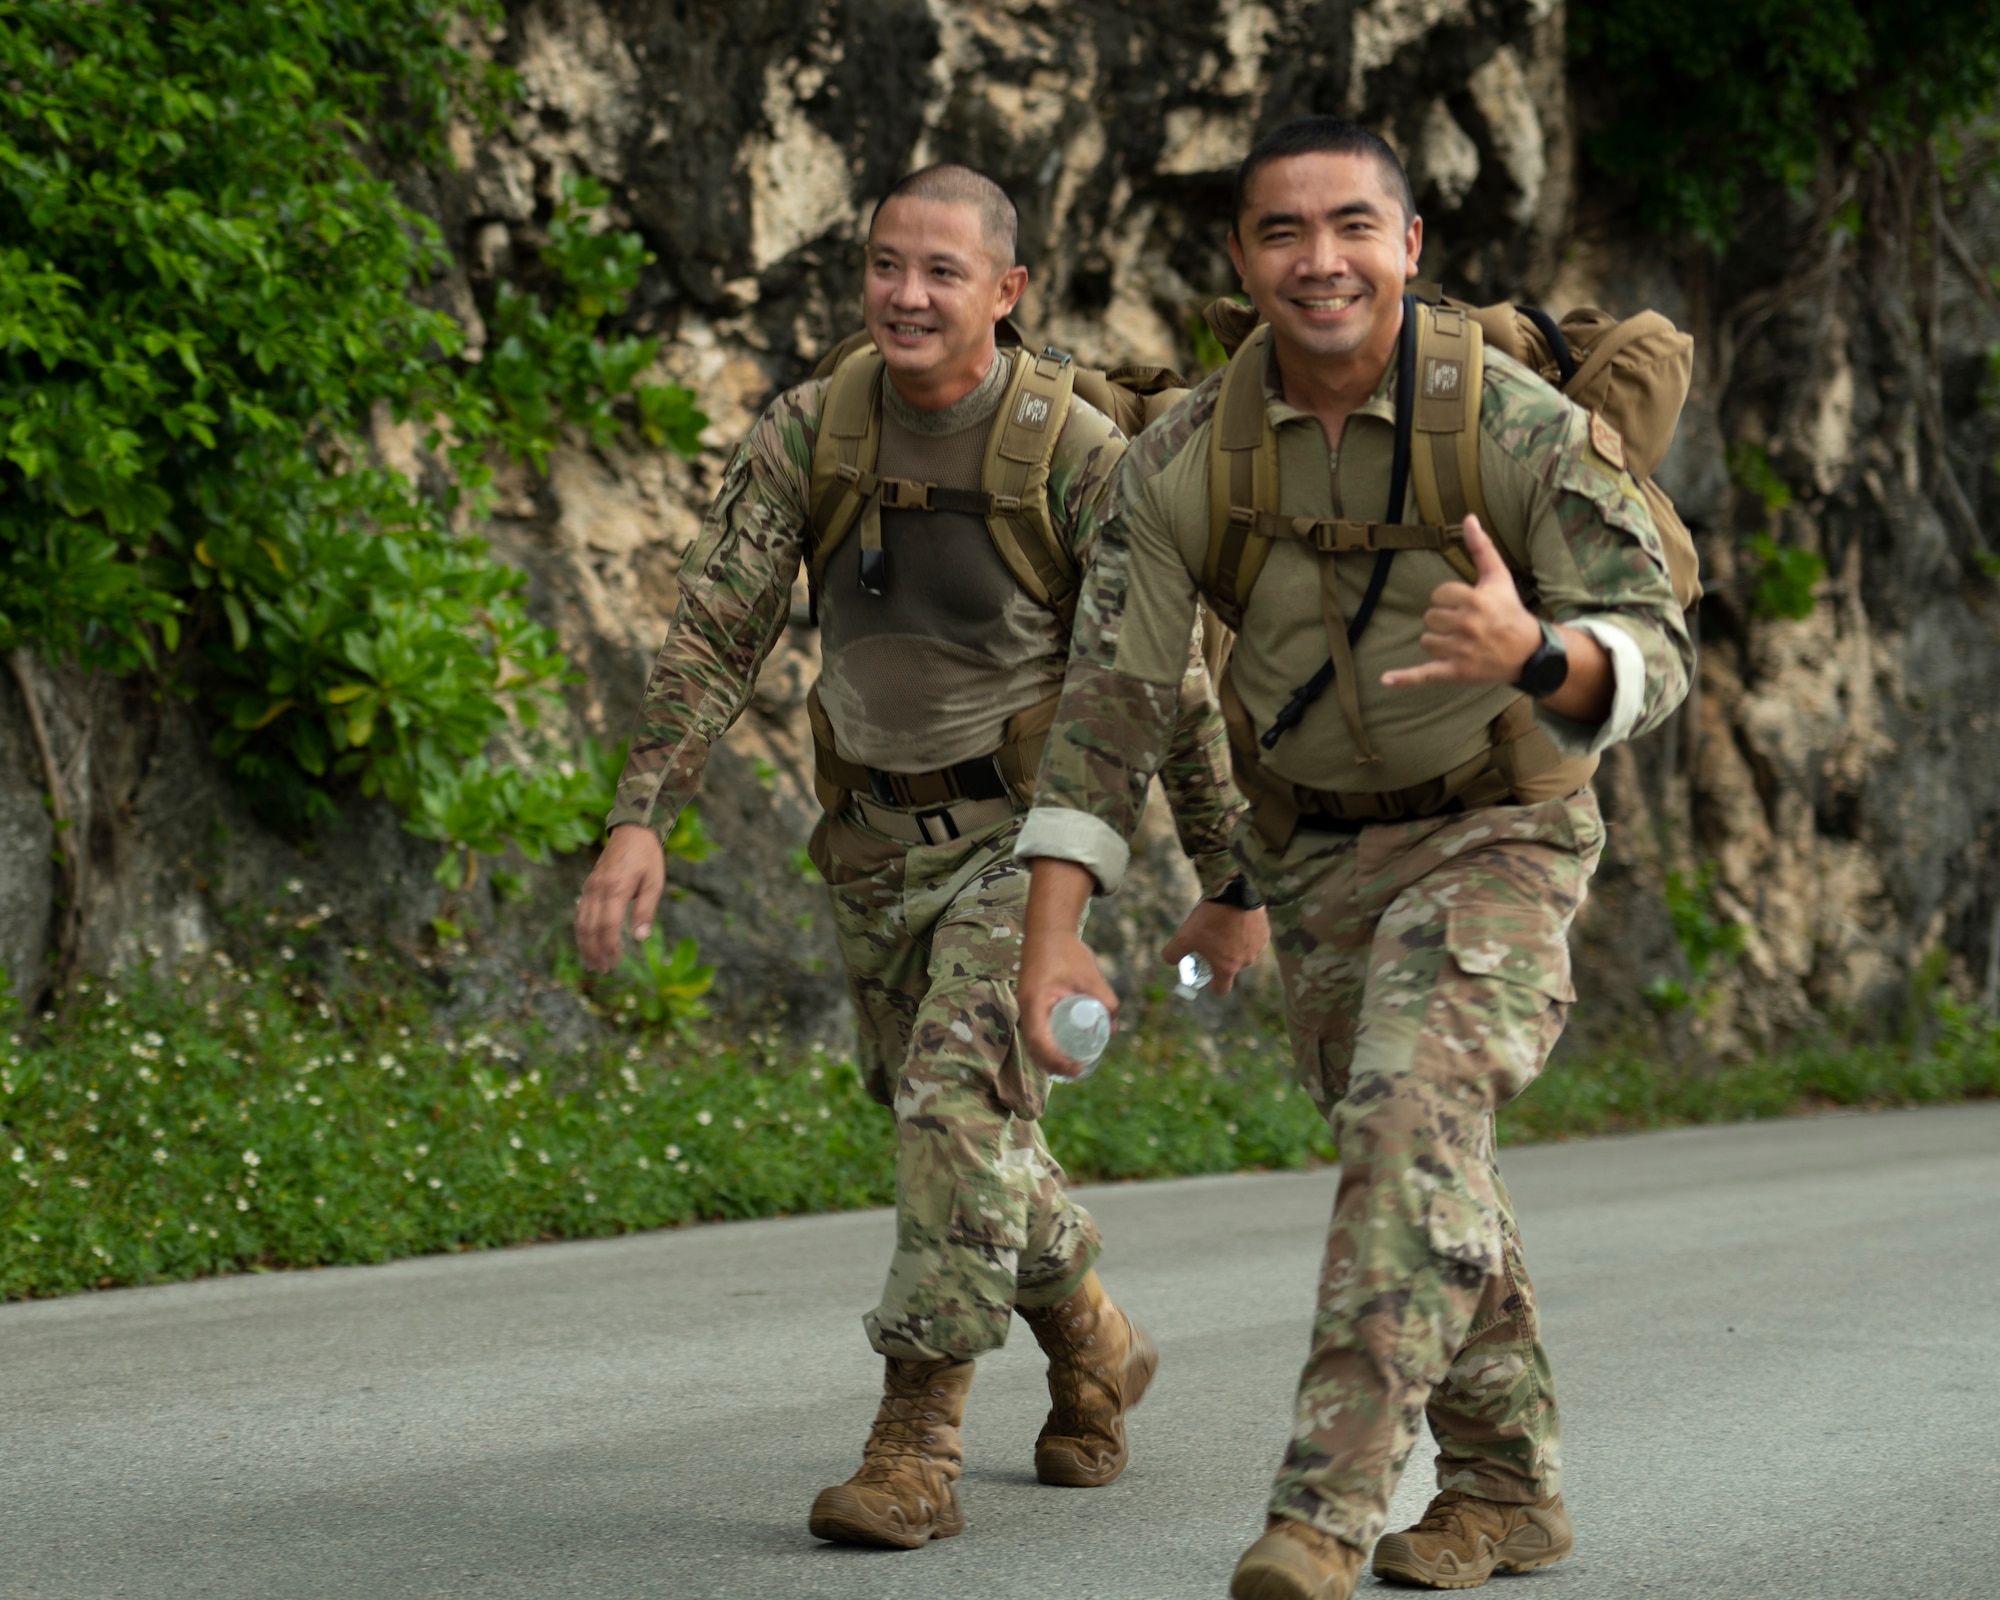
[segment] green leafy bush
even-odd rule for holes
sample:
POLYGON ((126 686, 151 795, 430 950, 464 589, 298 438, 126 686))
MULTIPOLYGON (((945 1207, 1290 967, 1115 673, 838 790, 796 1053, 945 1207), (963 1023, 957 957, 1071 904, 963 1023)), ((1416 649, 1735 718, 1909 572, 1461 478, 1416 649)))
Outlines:
POLYGON ((623 423, 655 442, 691 452, 702 420, 685 391, 639 381, 651 353, 640 339, 602 339, 647 257, 636 237, 594 227, 603 191, 578 185, 555 211, 545 263, 559 292, 549 304, 512 288, 502 295, 490 359, 470 362, 462 328, 412 295, 449 263, 438 234, 363 157, 371 138, 378 165, 441 160, 444 119, 494 113, 513 91, 508 77, 450 43, 454 19, 490 24, 499 7, 344 0, 273 6, 237 0, 127 7, 24 0, 0 5, 0 522, 0 651, 26 645, 112 673, 148 671, 213 714, 216 747, 267 813, 294 829, 330 814, 340 782, 392 800, 415 831, 453 846, 439 874, 468 873, 470 853, 517 846, 535 858, 582 843, 608 803, 607 753, 553 747, 542 721, 568 670, 552 633, 527 617, 520 576, 465 531, 485 504, 487 449, 497 445, 541 464, 565 422, 603 440, 623 423), (428 493, 370 456, 376 415, 418 425, 446 480, 428 493), (514 759, 488 756, 506 734, 514 759))
POLYGON ((1796 547, 1780 546, 1771 536, 1760 534, 1751 539, 1751 550, 1758 564, 1752 578, 1751 609, 1763 618, 1800 620, 1810 615, 1815 608, 1818 586, 1827 571, 1824 559, 1815 552, 1796 547))
POLYGON ((1801 189, 1823 156, 1846 168, 1873 150, 1912 148, 1947 124, 1985 109, 2000 78, 2000 9, 1990 0, 1833 0, 1809 5, 1793 0, 1575 0, 1566 15, 1577 80, 1594 115, 1586 152, 1600 169, 1635 184, 1644 212, 1657 224, 1719 246, 1735 236, 1751 185, 1770 179, 1801 189))
POLYGON ((1715 900, 1716 865, 1708 861, 1692 874, 1675 868, 1665 875, 1664 897, 1677 942, 1690 968, 1692 988, 1672 978, 1658 978, 1648 985, 1646 992, 1649 1001, 1661 1010, 1677 1010, 1699 1003, 1707 993, 1711 971, 1734 962, 1746 944, 1748 931, 1743 924, 1721 914, 1715 900))

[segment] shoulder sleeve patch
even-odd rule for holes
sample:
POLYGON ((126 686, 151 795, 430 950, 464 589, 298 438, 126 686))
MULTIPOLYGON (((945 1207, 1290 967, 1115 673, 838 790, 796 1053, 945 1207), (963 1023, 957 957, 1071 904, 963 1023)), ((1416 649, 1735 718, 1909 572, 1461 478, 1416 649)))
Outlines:
POLYGON ((1616 428, 1600 412, 1592 411, 1589 418, 1589 433, 1591 446, 1599 456, 1615 469, 1622 472, 1626 468, 1622 439, 1616 428))

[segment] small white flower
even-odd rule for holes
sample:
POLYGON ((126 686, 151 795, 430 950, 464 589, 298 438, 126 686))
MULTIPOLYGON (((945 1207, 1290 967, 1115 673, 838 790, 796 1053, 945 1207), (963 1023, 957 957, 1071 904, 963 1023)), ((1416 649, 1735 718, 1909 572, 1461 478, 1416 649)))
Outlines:
POLYGON ((296 953, 289 945, 281 946, 279 953, 281 960, 285 962, 290 962, 296 959, 296 953))
POLYGON ((60 1148, 55 1148, 50 1151, 51 1159, 57 1162, 66 1162, 68 1158, 66 1151, 60 1148))
POLYGON ((152 1159, 157 1163, 165 1163, 169 1158, 168 1152, 162 1147, 157 1146, 152 1153, 152 1159))
POLYGON ((511 1135, 508 1141, 511 1148, 518 1150, 523 1148, 523 1142, 518 1135, 511 1135))
POLYGON ((709 1126, 713 1120, 712 1113, 707 1110, 702 1110, 697 1113, 696 1118, 697 1123, 702 1126, 709 1126))
POLYGON ((597 1197, 594 1193, 586 1193, 583 1198, 586 1204, 592 1204, 596 1203, 597 1197))
POLYGON ((261 1159, 254 1150, 244 1150, 241 1161, 248 1167, 255 1168, 261 1165, 261 1159))
POLYGON ((303 892, 303 882, 297 878, 292 878, 287 881, 285 888, 288 894, 296 895, 303 892))
POLYGON ((240 1213, 249 1210, 249 1204, 246 1198, 239 1196, 236 1201, 236 1208, 240 1213))
POLYGON ((19 1163, 26 1161, 26 1152, 24 1147, 17 1146, 12 1150, 11 1157, 12 1161, 19 1163))
POLYGON ((403 1176, 407 1182, 415 1182, 416 1180, 414 1172, 408 1169, 404 1169, 403 1176))
POLYGON ((738 1131, 745 1131, 746 1125, 745 1120, 739 1117, 732 1119, 733 1127, 738 1131))
POLYGON ((393 1069, 397 1064, 396 1059, 392 1054, 384 1053, 378 1058, 378 1067, 384 1070, 393 1069))
POLYGON ((427 1144, 419 1144, 416 1148, 416 1154, 421 1157, 429 1155, 429 1148, 427 1144))
POLYGON ((434 1190, 442 1188, 442 1180, 436 1177, 433 1177, 428 1180, 428 1186, 434 1190))
POLYGON ((830 1119, 831 1113, 829 1108, 822 1106, 818 1108, 818 1116, 822 1119, 830 1119))
POLYGON ((670 1144, 665 1147, 663 1154, 664 1159, 670 1162, 677 1161, 681 1156, 680 1148, 676 1145, 670 1144))
POLYGON ((317 1207, 324 1207, 326 1203, 325 1196, 316 1196, 313 1203, 317 1207))

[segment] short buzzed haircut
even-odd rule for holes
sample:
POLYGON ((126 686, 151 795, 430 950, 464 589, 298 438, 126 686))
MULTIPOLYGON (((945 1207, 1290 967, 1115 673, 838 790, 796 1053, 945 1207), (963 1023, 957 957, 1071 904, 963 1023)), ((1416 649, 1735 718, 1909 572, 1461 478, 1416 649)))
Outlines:
POLYGON ((1375 132, 1354 123, 1330 116, 1313 115, 1286 122, 1263 136, 1245 157, 1235 175, 1232 200, 1232 233, 1241 222, 1252 180, 1262 168, 1276 161, 1301 155, 1322 153, 1364 156, 1374 160, 1382 172, 1388 192, 1400 201, 1406 227, 1417 216, 1414 194, 1404 166, 1394 150, 1375 132))
POLYGON ((939 163, 918 170, 902 178, 883 197, 871 215, 869 227, 870 236, 882 207, 895 198, 904 197, 971 206, 979 213, 983 237, 997 266, 1004 272, 1015 264, 1019 227, 1018 209, 1004 190, 990 178, 972 168, 954 163, 939 163))

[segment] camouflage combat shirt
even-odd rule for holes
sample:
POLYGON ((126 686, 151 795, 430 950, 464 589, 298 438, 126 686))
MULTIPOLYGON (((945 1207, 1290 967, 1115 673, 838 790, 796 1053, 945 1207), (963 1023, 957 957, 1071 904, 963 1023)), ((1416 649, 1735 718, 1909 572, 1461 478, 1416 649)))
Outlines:
MULTIPOLYGON (((1084 582, 1065 689, 1018 854, 1072 859, 1090 867, 1107 893, 1121 879, 1147 776, 1157 763, 1209 540, 1209 441, 1223 374, 1216 372, 1135 442, 1092 512, 1095 560, 1084 582)), ((1533 574, 1547 614, 1592 636, 1611 657, 1614 703, 1603 725, 1588 728, 1536 707, 1542 725, 1562 753, 1585 756, 1660 725, 1687 693, 1694 649, 1671 588, 1657 531, 1633 480, 1593 447, 1588 415, 1502 353, 1487 350, 1480 420, 1481 482, 1495 538, 1519 570, 1533 574)), ((1421 616, 1436 585, 1459 577, 1437 552, 1399 551, 1375 615, 1355 647, 1362 720, 1378 760, 1364 763, 1331 691, 1262 760, 1275 775, 1314 790, 1379 792, 1414 787, 1470 759, 1487 743, 1490 722, 1519 692, 1508 686, 1453 685, 1383 688, 1382 671, 1424 663, 1421 616)), ((1343 617, 1353 617, 1376 558, 1367 552, 1323 558, 1299 541, 1276 539, 1247 604, 1228 674, 1258 732, 1328 656, 1319 562, 1335 561, 1343 617)), ((1317 418, 1284 401, 1274 355, 1265 368, 1266 407, 1279 441, 1282 511, 1287 516, 1385 518, 1394 430, 1396 367, 1392 361, 1372 396, 1350 416, 1336 451, 1317 418)))
MULTIPOLYGON (((809 510, 812 459, 829 382, 817 379, 783 392, 769 405, 731 460, 698 540, 682 565, 677 611, 652 671, 607 828, 636 822, 665 838, 697 790, 710 749, 740 715, 789 615, 793 584, 810 551, 809 510)), ((1005 716, 1053 691, 1063 674, 1069 646, 1059 621, 1012 584, 1002 592, 984 568, 991 544, 968 554, 967 598, 988 614, 950 626, 861 627, 840 608, 863 605, 836 551, 821 600, 826 658, 820 692, 844 755, 893 771, 925 771, 996 748, 1005 716), (906 738, 912 707, 920 714, 944 714, 948 749, 921 752, 906 738), (986 675, 974 675, 972 655, 949 644, 980 632, 988 641, 986 675), (937 671, 949 653, 951 672, 937 671)), ((1159 774, 1183 845, 1207 894, 1237 871, 1227 846, 1241 803, 1230 783, 1225 732, 1191 631, 1182 638, 1159 774)), ((1097 523, 1085 514, 1112 478, 1127 445, 1112 423, 1080 398, 1073 401, 1050 462, 1050 518, 1084 568, 1097 523)), ((925 415, 898 404, 884 422, 958 433, 983 402, 989 419, 1005 387, 1010 359, 1004 351, 978 389, 944 412, 925 415)), ((884 518, 892 588, 915 579, 909 559, 897 565, 893 523, 884 518)))

